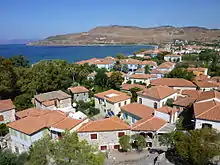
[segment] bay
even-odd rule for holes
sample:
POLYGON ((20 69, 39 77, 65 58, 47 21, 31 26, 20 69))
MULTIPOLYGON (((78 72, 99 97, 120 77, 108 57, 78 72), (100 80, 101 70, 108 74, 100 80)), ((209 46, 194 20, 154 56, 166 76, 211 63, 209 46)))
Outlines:
POLYGON ((20 55, 21 54, 25 56, 32 64, 37 62, 41 60, 48 60, 57 59, 66 60, 69 62, 76 62, 81 60, 85 60, 91 58, 103 58, 107 56, 114 56, 119 53, 124 53, 122 54, 128 55, 132 54, 132 53, 141 49, 151 49, 155 48, 153 46, 141 45, 128 45, 106 46, 29 46, 18 44, 20 45, 16 45, 10 44, 12 45, 0 45, 0 56, 2 56, 6 58, 16 55, 20 55))

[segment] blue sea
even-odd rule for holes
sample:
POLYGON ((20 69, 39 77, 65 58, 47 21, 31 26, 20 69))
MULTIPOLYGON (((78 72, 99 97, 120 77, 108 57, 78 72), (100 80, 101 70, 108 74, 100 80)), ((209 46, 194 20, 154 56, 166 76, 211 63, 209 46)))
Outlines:
POLYGON ((31 63, 35 63, 41 60, 45 60, 58 59, 66 60, 69 62, 74 62, 87 59, 96 57, 97 58, 102 58, 108 56, 114 56, 119 53, 122 53, 127 55, 131 55, 132 53, 141 49, 153 49, 153 46, 136 45, 116 46, 37 46, 15 45, 0 45, 0 56, 2 56, 6 58, 16 55, 20 55, 21 54, 25 56, 31 63))

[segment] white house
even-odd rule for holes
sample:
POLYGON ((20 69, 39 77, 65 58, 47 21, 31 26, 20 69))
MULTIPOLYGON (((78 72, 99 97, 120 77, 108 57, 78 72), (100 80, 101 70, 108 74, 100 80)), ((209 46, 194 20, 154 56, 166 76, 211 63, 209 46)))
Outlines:
POLYGON ((194 82, 197 86, 199 89, 199 90, 203 91, 207 91, 214 90, 218 89, 220 85, 219 83, 217 83, 210 81, 194 81, 194 82))
POLYGON ((157 67, 157 63, 155 61, 146 60, 141 62, 143 63, 141 64, 143 69, 146 65, 148 65, 150 69, 156 69, 157 67))
POLYGON ((75 101, 82 101, 86 102, 90 101, 89 96, 89 90, 83 86, 76 86, 74 87, 68 88, 68 89, 70 92, 72 96, 72 99, 75 101))
POLYGON ((152 76, 149 74, 133 74, 131 75, 130 75, 129 79, 131 82, 131 84, 140 83, 145 83, 147 87, 150 83, 150 80, 152 76))
POLYGON ((6 123, 10 122, 15 121, 15 107, 12 101, 10 100, 12 99, 8 99, 6 100, 0 100, 0 124, 2 123, 6 123))
POLYGON ((152 87, 139 92, 137 92, 138 96, 137 98, 138 102, 138 103, 143 104, 147 106, 149 106, 156 109, 160 108, 166 105, 167 100, 170 99, 176 100, 177 98, 177 93, 179 92, 169 87, 165 86, 154 86, 156 87, 152 87))
POLYGON ((35 95, 34 98, 35 107, 38 108, 42 109, 57 110, 61 110, 66 113, 75 111, 72 106, 71 99, 71 95, 69 95, 66 93, 60 90, 56 91, 55 91, 39 94, 40 95, 35 95))
POLYGON ((190 81, 180 78, 158 78, 160 79, 153 80, 151 81, 151 85, 154 86, 160 86, 160 85, 164 86, 168 86, 176 90, 180 90, 180 92, 184 90, 196 90, 197 86, 190 81))
POLYGON ((120 148, 119 139, 122 136, 126 135, 130 135, 130 126, 125 123, 117 117, 115 116, 116 117, 112 117, 104 119, 93 121, 91 121, 87 123, 80 128, 79 127, 78 134, 79 138, 82 139, 87 140, 89 144, 98 146, 98 148, 102 151, 104 151, 114 149, 118 149, 120 148))
POLYGON ((112 116, 116 115, 121 111, 120 107, 126 105, 126 104, 130 104, 131 100, 131 96, 130 96, 125 93, 111 89, 111 90, 106 91, 104 92, 98 93, 94 95, 95 101, 95 108, 98 108, 103 115, 108 116, 112 116))
POLYGON ((142 61, 134 59, 129 58, 127 59, 121 59, 120 62, 121 66, 122 64, 122 69, 124 65, 127 65, 128 66, 128 70, 131 72, 135 72, 137 69, 142 67, 142 61))
POLYGON ((176 108, 168 107, 170 106, 166 106, 162 107, 158 109, 156 109, 154 115, 159 118, 163 119, 172 124, 175 123, 176 123, 176 122, 178 118, 178 110, 176 108))
POLYGON ((181 55, 173 54, 168 54, 170 55, 165 55, 164 58, 165 61, 170 62, 182 62, 182 56, 181 55))
POLYGON ((174 69, 176 64, 171 62, 165 62, 161 64, 155 69, 162 71, 170 72, 171 71, 174 69))

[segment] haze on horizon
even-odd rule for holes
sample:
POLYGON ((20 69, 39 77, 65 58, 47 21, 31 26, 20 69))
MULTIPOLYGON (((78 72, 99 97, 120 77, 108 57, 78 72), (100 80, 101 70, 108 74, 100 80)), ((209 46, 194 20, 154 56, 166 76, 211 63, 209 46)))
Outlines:
POLYGON ((36 1, 20 0, 21 1, 13 0, 9 0, 5 1, 0 1, 0 18, 1 22, 0 35, 0 40, 17 39, 42 39, 54 35, 71 33, 84 32, 98 26, 119 25, 145 27, 152 27, 168 25, 181 27, 184 26, 197 26, 215 29, 220 28, 220 0, 181 0, 177 2, 176 0, 122 0, 118 1, 114 0, 67 0, 63 1, 59 0, 40 0, 36 1))

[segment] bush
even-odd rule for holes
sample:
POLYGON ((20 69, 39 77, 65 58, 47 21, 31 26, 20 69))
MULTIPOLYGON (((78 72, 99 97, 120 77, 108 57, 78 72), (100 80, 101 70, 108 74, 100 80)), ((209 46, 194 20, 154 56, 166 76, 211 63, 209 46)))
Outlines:
POLYGON ((125 151, 126 152, 131 149, 130 138, 131 137, 127 135, 123 135, 125 136, 120 137, 119 141, 122 151, 125 151))

